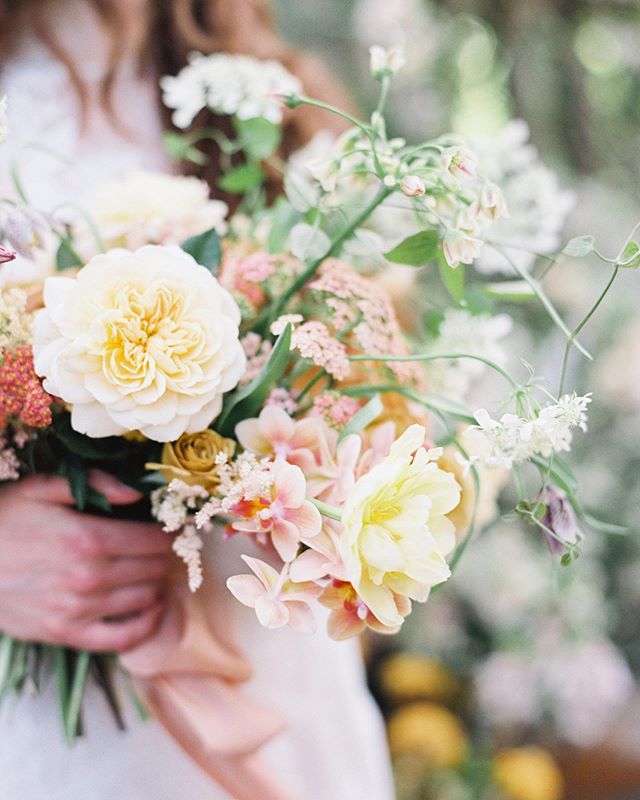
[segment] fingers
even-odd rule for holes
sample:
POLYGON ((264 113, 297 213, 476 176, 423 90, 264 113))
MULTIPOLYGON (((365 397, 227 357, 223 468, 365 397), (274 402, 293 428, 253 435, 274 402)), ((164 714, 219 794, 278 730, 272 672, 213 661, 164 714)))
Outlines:
POLYGON ((86 599, 83 617, 85 621, 94 621, 99 620, 104 621, 108 618, 114 618, 146 612, 157 604, 164 588, 157 582, 149 582, 120 587, 110 591, 90 596, 86 599))
POLYGON ((64 588, 71 593, 83 596, 98 594, 116 588, 144 582, 162 583, 168 575, 170 564, 169 559, 164 556, 119 558, 76 564, 64 580, 64 588))
POLYGON ((83 521, 87 526, 87 539, 93 536, 90 546, 97 556, 122 557, 165 555, 170 552, 172 545, 172 537, 162 531, 158 523, 149 523, 125 521, 98 517, 84 517, 83 521))
MULTIPOLYGON (((66 479, 58 476, 37 475, 28 477, 21 482, 22 490, 27 497, 38 502, 68 505, 73 506, 75 502, 66 479)), ((89 474, 89 484, 106 498, 111 505, 127 505, 138 501, 141 497, 140 493, 122 483, 115 477, 99 470, 91 470, 89 474)))
POLYGON ((93 651, 106 651, 122 653, 136 646, 148 638, 155 630, 159 622, 163 609, 162 603, 158 602, 140 614, 124 621, 112 622, 96 621, 84 627, 78 636, 79 642, 79 647, 93 651))

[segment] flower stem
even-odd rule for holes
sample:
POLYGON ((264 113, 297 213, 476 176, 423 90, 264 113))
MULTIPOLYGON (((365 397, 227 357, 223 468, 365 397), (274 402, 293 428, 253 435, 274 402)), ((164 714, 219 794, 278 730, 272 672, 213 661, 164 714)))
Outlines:
POLYGON ((340 510, 321 501, 317 499, 312 498, 311 501, 316 507, 322 515, 330 519, 340 522, 342 518, 340 510))

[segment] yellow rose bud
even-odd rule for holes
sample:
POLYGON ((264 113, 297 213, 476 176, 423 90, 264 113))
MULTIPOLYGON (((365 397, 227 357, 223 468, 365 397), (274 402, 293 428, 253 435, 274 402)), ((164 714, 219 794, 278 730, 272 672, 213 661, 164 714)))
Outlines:
POLYGON ((421 757, 429 769, 443 769, 457 766, 464 760, 468 751, 468 738, 458 717, 445 707, 427 702, 414 702, 401 707, 390 718, 388 724, 388 735, 391 753, 395 756, 413 755, 421 757))
POLYGON ((561 773, 552 755, 539 746, 528 746, 526 747, 506 749, 499 751, 494 760, 494 773, 496 781, 512 800, 561 800, 564 792, 564 781, 561 773))
POLYGON ((220 453, 232 458, 235 448, 235 441, 228 439, 209 429, 196 433, 184 434, 175 442, 166 443, 163 448, 161 465, 154 465, 164 476, 167 481, 177 478, 191 485, 198 484, 210 491, 220 483, 219 472, 220 465, 215 461, 220 453))

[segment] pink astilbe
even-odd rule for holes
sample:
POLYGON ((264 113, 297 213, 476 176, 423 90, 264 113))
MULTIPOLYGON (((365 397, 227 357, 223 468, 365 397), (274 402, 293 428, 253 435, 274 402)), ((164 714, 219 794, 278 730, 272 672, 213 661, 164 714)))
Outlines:
POLYGON ((0 427, 4 428, 12 418, 32 428, 47 428, 52 422, 51 406, 54 400, 43 388, 40 380, 34 370, 32 349, 30 345, 21 345, 12 350, 5 352, 0 368, 0 427))
POLYGON ((297 411, 298 407, 295 397, 295 392, 290 392, 283 387, 274 387, 270 392, 265 402, 265 406, 273 405, 283 409, 287 414, 292 415, 297 411))
POLYGON ((20 479, 20 463, 14 448, 9 445, 4 437, 0 437, 0 482, 13 481, 20 479))
MULTIPOLYGON (((308 285, 311 290, 321 293, 325 304, 332 311, 332 323, 338 333, 351 328, 350 338, 361 352, 376 355, 407 355, 408 351, 390 298, 381 286, 358 274, 347 265, 335 259, 328 259, 322 266, 317 277, 308 285)), ((408 362, 389 362, 386 366, 393 372, 399 381, 420 387, 424 386, 424 371, 419 364, 408 362)))
POLYGON ((339 431, 342 430, 361 408, 361 402, 355 398, 347 396, 335 391, 325 391, 315 397, 313 403, 311 413, 322 418, 329 426, 339 431))
POLYGON ((232 520, 231 527, 238 532, 255 533, 259 542, 265 543, 269 539, 284 562, 290 562, 296 557, 301 540, 312 538, 320 532, 322 525, 322 518, 316 507, 306 499, 306 481, 301 468, 280 460, 270 465, 272 484, 268 495, 250 499, 239 500, 227 509, 236 519, 232 520))
POLYGON ((266 363, 272 350, 272 345, 270 341, 266 339, 262 339, 257 333, 250 332, 240 341, 247 358, 245 372, 240 381, 240 384, 246 384, 256 378, 266 363))
POLYGON ((303 358, 309 359, 313 364, 324 369, 337 380, 344 380, 348 375, 350 368, 347 349, 344 344, 334 337, 324 323, 313 320, 304 323, 294 330, 292 337, 292 349, 297 350, 303 358))
POLYGON ((259 622, 266 628, 273 629, 288 626, 301 633, 313 633, 315 629, 315 621, 309 604, 318 598, 322 591, 321 587, 311 582, 294 582, 289 577, 287 564, 280 573, 262 560, 243 555, 243 559, 255 575, 238 575, 230 577, 227 581, 227 586, 236 599, 245 605, 254 609, 259 622))

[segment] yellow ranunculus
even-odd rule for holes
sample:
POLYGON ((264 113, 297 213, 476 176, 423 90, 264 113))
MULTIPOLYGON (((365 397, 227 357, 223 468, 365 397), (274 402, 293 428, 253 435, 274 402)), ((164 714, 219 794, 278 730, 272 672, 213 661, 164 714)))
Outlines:
POLYGON ((396 702, 402 702, 413 699, 422 698, 429 698, 444 701, 450 700, 458 694, 460 689, 459 684, 454 675, 438 661, 409 653, 395 653, 386 658, 379 669, 379 677, 383 691, 387 697, 396 702))
POLYGON ((235 448, 235 441, 225 438, 208 428, 203 431, 192 434, 183 434, 176 442, 166 443, 163 448, 161 465, 155 465, 168 481, 177 478, 190 485, 195 484, 203 486, 207 491, 212 489, 219 484, 219 466, 216 462, 216 457, 223 452, 228 458, 233 455, 235 448))
POLYGON ((445 707, 436 704, 424 702, 414 702, 401 707, 390 717, 388 724, 388 736, 391 753, 395 756, 417 755, 424 759, 426 766, 432 769, 440 769, 454 767, 462 762, 468 752, 468 741, 466 733, 458 717, 445 707))
POLYGON ((424 446, 425 428, 412 424, 392 446, 388 456, 357 480, 346 499, 342 514, 342 534, 340 538, 340 549, 347 576, 361 599, 382 624, 394 628, 402 624, 403 617, 398 610, 396 596, 424 602, 433 586, 446 580, 451 575, 445 557, 455 545, 455 527, 446 516, 460 501, 460 488, 453 475, 439 468, 435 460, 440 454, 439 450, 427 452, 424 446))
POLYGON ((552 755, 539 746, 529 746, 525 747, 505 749, 498 752, 494 761, 494 773, 496 781, 512 800, 561 800, 564 789, 563 777, 552 755))

